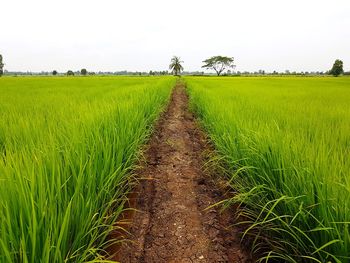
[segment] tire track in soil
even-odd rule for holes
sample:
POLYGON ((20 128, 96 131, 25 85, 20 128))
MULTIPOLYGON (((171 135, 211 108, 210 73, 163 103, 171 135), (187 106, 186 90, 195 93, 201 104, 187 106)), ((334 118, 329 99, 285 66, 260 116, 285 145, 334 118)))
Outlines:
POLYGON ((251 262, 248 254, 241 249, 238 231, 233 228, 227 229, 232 223, 229 213, 219 213, 215 207, 204 211, 207 207, 220 200, 220 193, 210 181, 208 176, 203 171, 203 152, 208 149, 205 139, 198 127, 193 116, 188 109, 188 97, 185 91, 185 85, 178 82, 174 88, 168 109, 159 121, 145 153, 147 162, 137 173, 137 178, 142 178, 138 187, 136 197, 130 201, 137 210, 132 217, 132 221, 127 238, 132 242, 126 242, 116 251, 113 259, 122 263, 145 263, 162 262, 183 263, 187 262, 198 263, 228 262, 241 263, 251 262))

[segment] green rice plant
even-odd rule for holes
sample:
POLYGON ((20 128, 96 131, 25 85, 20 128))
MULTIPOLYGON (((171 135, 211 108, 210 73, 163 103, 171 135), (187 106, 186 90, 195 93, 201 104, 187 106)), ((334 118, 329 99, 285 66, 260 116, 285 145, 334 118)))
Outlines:
POLYGON ((168 100, 175 81, 174 77, 98 77, 76 78, 46 78, 42 77, 0 78, 0 262, 12 263, 93 262, 103 262, 104 249, 109 243, 119 240, 108 240, 107 236, 115 226, 113 225, 122 211, 132 180, 130 171, 138 156, 138 151, 152 130, 152 125, 168 100))
POLYGON ((270 77, 250 78, 210 78, 186 77, 192 106, 224 161, 228 182, 234 191, 234 195, 224 205, 229 206, 234 203, 239 205, 238 215, 240 224, 244 226, 243 238, 249 238, 252 243, 252 251, 261 256, 260 262, 350 262, 350 160, 350 78, 337 79, 324 77, 302 78, 289 77, 277 78, 270 77))

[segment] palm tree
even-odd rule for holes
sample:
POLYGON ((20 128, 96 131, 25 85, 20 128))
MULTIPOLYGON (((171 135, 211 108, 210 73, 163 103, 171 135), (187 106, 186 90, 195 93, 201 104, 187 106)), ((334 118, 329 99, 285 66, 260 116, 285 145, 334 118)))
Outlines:
POLYGON ((173 72, 175 76, 178 76, 184 68, 182 68, 184 67, 180 64, 184 62, 182 61, 181 61, 180 57, 174 56, 171 60, 171 64, 169 65, 169 69, 173 72))

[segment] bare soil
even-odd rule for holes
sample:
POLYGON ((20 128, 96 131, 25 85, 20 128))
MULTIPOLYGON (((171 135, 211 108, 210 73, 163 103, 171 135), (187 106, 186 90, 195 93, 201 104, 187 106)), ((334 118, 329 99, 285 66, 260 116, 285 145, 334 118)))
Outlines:
POLYGON ((178 83, 174 89, 168 108, 159 121, 145 153, 146 163, 137 173, 140 183, 131 198, 130 205, 138 211, 132 214, 128 213, 125 219, 131 221, 129 233, 124 237, 131 240, 118 247, 113 260, 125 263, 133 263, 172 262, 177 263, 194 262, 225 262, 246 263, 252 261, 247 253, 241 248, 238 230, 229 226, 233 223, 230 213, 220 213, 218 208, 207 208, 220 200, 221 194, 203 170, 204 158, 203 153, 209 149, 206 141, 188 108, 188 98, 183 84, 178 83))

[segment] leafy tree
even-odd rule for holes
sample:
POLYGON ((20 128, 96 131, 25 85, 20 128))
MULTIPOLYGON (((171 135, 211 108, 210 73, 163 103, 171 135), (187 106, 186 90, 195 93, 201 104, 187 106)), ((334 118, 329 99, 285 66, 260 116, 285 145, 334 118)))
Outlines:
POLYGON ((81 69, 81 73, 80 71, 81 75, 83 75, 83 76, 87 75, 87 70, 85 68, 81 69))
POLYGON ((213 56, 203 61, 204 65, 203 64, 202 68, 210 69, 214 69, 216 72, 218 76, 226 69, 229 68, 233 68, 236 66, 232 63, 234 63, 234 59, 233 57, 217 56, 213 56))
POLYGON ((171 62, 169 66, 169 69, 172 70, 173 74, 176 76, 178 76, 184 68, 182 68, 184 67, 180 64, 184 62, 182 61, 181 61, 180 57, 174 56, 171 60, 171 62))
POLYGON ((74 76, 74 72, 72 70, 68 70, 67 72, 67 76, 74 76))
POLYGON ((343 62, 341 60, 337 59, 334 63, 332 69, 330 70, 330 74, 331 74, 336 77, 343 73, 344 73, 343 66, 343 62))
POLYGON ((0 78, 2 76, 4 72, 3 71, 4 63, 3 62, 3 58, 1 54, 0 55, 0 78))
POLYGON ((59 73, 55 70, 53 70, 52 74, 55 76, 59 73))

